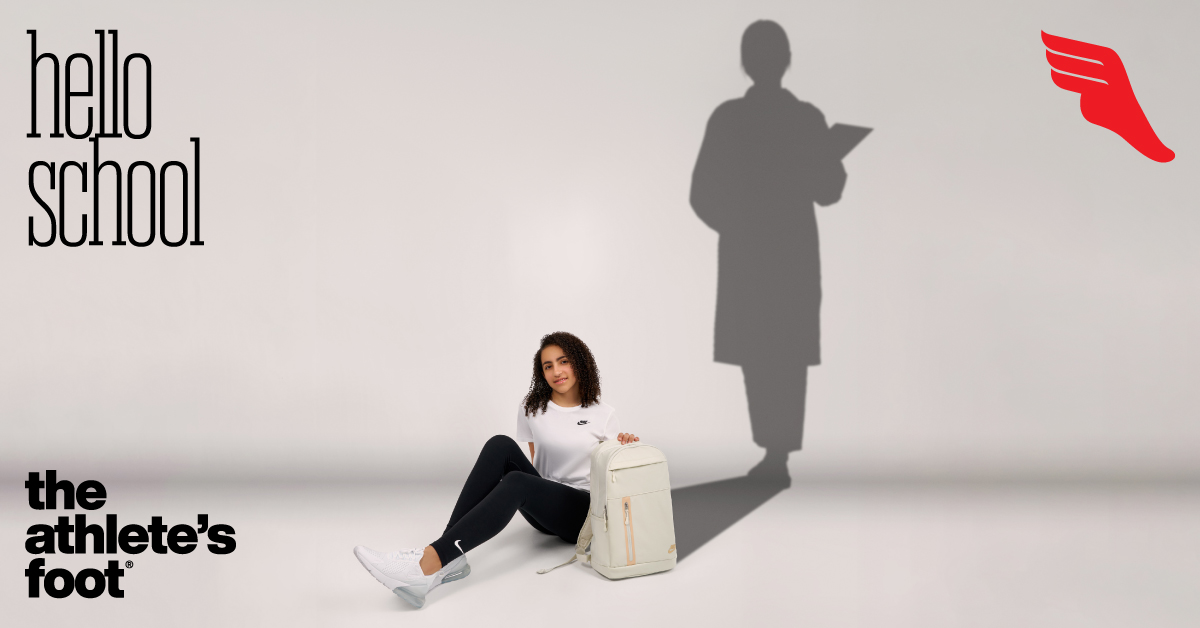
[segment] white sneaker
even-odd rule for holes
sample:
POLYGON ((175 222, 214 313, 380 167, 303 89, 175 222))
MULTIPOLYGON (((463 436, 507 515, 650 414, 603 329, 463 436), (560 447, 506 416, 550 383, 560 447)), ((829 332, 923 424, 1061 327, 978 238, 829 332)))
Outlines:
POLYGON ((465 555, 458 557, 433 574, 425 576, 418 564, 424 552, 424 548, 413 548, 384 553, 358 545, 354 550, 355 555, 363 566, 379 581, 403 599, 419 609, 424 605, 426 596, 435 588, 443 583, 461 579, 469 575, 470 571, 465 555))
POLYGON ((444 574, 437 584, 441 584, 462 579, 469 575, 471 570, 464 553, 443 567, 438 573, 444 574))

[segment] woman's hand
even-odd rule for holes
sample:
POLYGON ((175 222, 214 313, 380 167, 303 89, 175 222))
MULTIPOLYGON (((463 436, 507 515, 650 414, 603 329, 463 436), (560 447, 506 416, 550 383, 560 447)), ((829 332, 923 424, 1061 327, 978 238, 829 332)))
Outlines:
POLYGON ((622 445, 630 443, 641 440, 631 433, 619 433, 617 439, 622 445))

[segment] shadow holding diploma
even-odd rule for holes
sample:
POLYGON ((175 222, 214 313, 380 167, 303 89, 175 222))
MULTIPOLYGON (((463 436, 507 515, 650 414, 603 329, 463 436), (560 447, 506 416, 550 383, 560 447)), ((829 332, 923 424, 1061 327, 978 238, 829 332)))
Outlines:
POLYGON ((847 176, 841 160, 868 135, 870 128, 839 124, 828 126, 822 112, 781 85, 792 59, 786 32, 776 22, 757 21, 744 31, 741 48, 743 67, 754 83, 742 97, 723 102, 710 116, 693 174, 690 201, 699 219, 719 233, 717 293, 713 360, 742 367, 754 442, 765 449, 764 458, 743 477, 678 489, 672 493, 681 559, 790 486, 787 463, 790 452, 801 450, 809 368, 820 364, 821 274, 816 206, 827 207, 840 201, 847 176))

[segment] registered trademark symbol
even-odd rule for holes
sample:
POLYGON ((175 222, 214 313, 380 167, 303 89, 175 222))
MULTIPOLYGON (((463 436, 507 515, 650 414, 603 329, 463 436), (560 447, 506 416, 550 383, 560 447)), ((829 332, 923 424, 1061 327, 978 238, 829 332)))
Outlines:
POLYGON ((125 563, 125 567, 128 568, 132 568, 134 564, 132 560, 127 560, 125 563))

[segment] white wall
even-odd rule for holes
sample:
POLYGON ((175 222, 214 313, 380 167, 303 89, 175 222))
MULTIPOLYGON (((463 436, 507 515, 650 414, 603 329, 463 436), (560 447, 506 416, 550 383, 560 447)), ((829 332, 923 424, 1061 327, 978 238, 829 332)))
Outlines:
POLYGON ((708 115, 750 84, 737 65, 740 32, 758 17, 778 20, 792 39, 793 65, 784 85, 822 110, 827 119, 876 129, 845 161, 850 178, 840 204, 819 211, 824 279, 823 364, 811 370, 805 449, 792 464, 802 475, 1185 475, 1200 472, 1198 402, 1200 216, 1195 203, 1200 127, 1194 120, 1197 5, 1163 2, 1100 8, 1083 3, 812 3, 739 1, 723 3, 340 3, 328 7, 249 3, 166 8, 151 4, 5 4, 0 69, 10 86, 0 99, 5 141, 0 166, 0 466, 7 478, 53 467, 69 477, 419 477, 462 474, 487 435, 513 432, 515 407, 528 385, 528 363, 540 335, 560 328, 578 334, 594 348, 604 377, 604 399, 621 411, 625 426, 668 450, 677 482, 744 473, 761 451, 751 443, 740 369, 711 362, 717 238, 688 207, 689 178, 708 115), (121 53, 143 52, 153 59, 154 132, 145 141, 112 141, 105 154, 124 163, 188 158, 190 136, 202 137, 204 247, 27 247, 27 216, 42 216, 25 185, 30 162, 92 159, 86 140, 28 139, 28 28, 37 28, 39 52, 96 54, 95 28, 120 28, 121 53), (1077 97, 1052 85, 1039 30, 1113 47, 1121 54, 1143 108, 1177 160, 1156 164, 1079 114, 1077 97))

